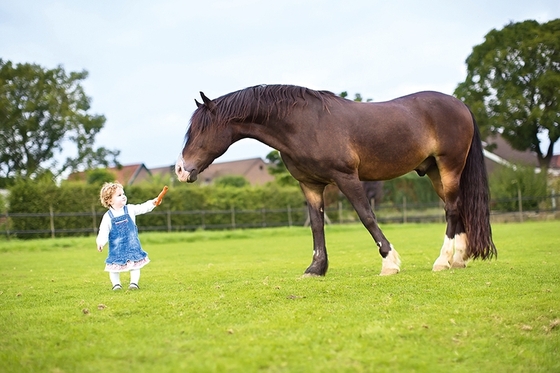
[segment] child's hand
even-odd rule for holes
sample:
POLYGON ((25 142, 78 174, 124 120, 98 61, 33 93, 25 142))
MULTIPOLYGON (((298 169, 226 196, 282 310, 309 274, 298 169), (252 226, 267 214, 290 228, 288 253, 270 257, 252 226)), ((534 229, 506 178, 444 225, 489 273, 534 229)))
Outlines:
POLYGON ((154 205, 159 206, 161 203, 163 198, 167 192, 168 191, 168 187, 166 186, 164 186, 162 191, 159 194, 154 203, 154 205))
POLYGON ((98 246, 97 248, 99 252, 102 252, 103 248, 103 245, 98 245, 98 246))
POLYGON ((157 206, 158 200, 158 198, 155 198, 152 200, 153 204, 157 206))

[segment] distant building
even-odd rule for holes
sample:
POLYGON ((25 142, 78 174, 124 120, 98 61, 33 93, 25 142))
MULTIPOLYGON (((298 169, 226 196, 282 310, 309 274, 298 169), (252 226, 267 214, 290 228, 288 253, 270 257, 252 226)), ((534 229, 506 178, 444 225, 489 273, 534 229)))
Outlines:
MULTIPOLYGON (((216 163, 212 164, 199 175, 198 182, 205 184, 210 184, 216 179, 223 176, 242 176, 252 185, 263 185, 274 180, 273 176, 268 173, 268 164, 260 158, 252 158, 244 160, 216 163)), ((149 169, 142 163, 109 168, 107 170, 115 175, 115 179, 127 186, 144 182, 148 182, 152 179, 158 179, 166 183, 173 184, 176 180, 175 169, 175 165, 149 169)), ((86 172, 79 172, 70 174, 67 180, 72 181, 86 181, 87 177, 86 172)))
POLYGON ((171 185, 178 180, 177 179, 175 173, 175 165, 166 166, 162 167, 149 169, 149 175, 144 173, 143 173, 135 180, 137 184, 143 182, 149 181, 152 179, 156 179, 164 183, 171 185))
POLYGON ((553 155, 553 156, 551 160, 550 166, 551 168, 560 169, 560 155, 553 155))
MULTIPOLYGON (((132 185, 139 182, 139 180, 145 180, 151 177, 151 173, 149 169, 142 163, 138 164, 135 164, 118 167, 107 168, 107 170, 114 175, 114 180, 118 181, 124 185, 132 185)), ((87 181, 87 172, 77 172, 70 174, 67 180, 70 181, 87 181)))
MULTIPOLYGON (((250 159, 226 162, 214 163, 198 175, 198 182, 207 185, 212 184, 215 179, 225 176, 240 176, 246 179, 252 185, 263 185, 274 180, 273 176, 268 173, 268 164, 260 158, 250 158, 250 159)), ((158 176, 163 179, 176 180, 175 169, 175 165, 151 169, 150 170, 152 178, 158 176)), ((139 179, 138 181, 143 181, 139 179)))
MULTIPOLYGON (((536 153, 531 151, 520 151, 513 149, 502 136, 494 135, 490 136, 483 142, 484 148, 485 161, 488 174, 491 174, 500 167, 511 167, 514 165, 519 165, 537 168, 539 168, 539 166, 536 153), (486 150, 487 148, 492 150, 486 150)), ((557 177, 560 173, 560 155, 554 155, 551 160, 549 167, 549 174, 557 177)))
POLYGON ((252 185, 263 185, 276 179, 268 171, 268 164, 260 158, 252 158, 250 159, 228 162, 216 163, 212 164, 198 176, 200 181, 206 184, 211 184, 216 179, 223 176, 242 176, 252 185))

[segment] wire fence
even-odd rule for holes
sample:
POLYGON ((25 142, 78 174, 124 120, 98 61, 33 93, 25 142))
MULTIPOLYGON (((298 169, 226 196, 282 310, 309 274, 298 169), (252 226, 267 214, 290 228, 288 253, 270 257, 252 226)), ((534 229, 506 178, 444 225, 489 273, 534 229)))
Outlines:
MULTIPOLYGON (((232 206, 229 210, 157 211, 137 217, 138 230, 143 232, 156 231, 175 232, 180 231, 233 229, 290 226, 305 226, 310 223, 306 206, 294 208, 289 205, 282 209, 241 210, 232 206), (149 215, 150 219, 142 218, 149 215)), ((49 212, 39 213, 4 213, 0 218, 0 228, 6 238, 35 238, 73 236, 97 234, 99 224, 104 213, 93 209, 88 212, 55 212, 51 205, 49 212)), ((545 197, 523 197, 491 201, 491 219, 495 221, 522 221, 541 218, 560 219, 560 213, 557 209, 557 196, 552 195, 545 197)), ((426 204, 408 203, 404 197, 400 204, 389 203, 373 204, 378 223, 385 224, 427 223, 446 222, 443 202, 426 204)), ((339 202, 336 206, 325 209, 325 224, 345 224, 359 222, 359 217, 348 203, 339 202)))

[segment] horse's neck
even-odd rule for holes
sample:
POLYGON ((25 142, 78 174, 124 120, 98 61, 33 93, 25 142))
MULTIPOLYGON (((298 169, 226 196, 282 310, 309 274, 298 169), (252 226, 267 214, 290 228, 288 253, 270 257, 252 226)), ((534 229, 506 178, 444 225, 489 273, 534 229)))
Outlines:
POLYGON ((288 150, 291 145, 288 134, 292 132, 291 125, 287 120, 272 118, 266 121, 259 123, 239 123, 233 125, 235 141, 245 138, 250 138, 255 139, 281 152, 288 150))

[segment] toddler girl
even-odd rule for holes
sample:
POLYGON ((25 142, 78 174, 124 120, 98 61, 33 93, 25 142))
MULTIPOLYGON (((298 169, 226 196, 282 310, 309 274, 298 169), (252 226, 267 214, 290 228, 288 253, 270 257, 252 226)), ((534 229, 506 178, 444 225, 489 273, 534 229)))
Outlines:
POLYGON ((142 250, 138 235, 138 231, 135 221, 136 215, 144 214, 150 212, 156 207, 157 199, 149 200, 141 204, 126 204, 127 200, 122 185, 117 182, 104 184, 100 193, 100 200, 102 205, 110 209, 103 215, 96 241, 98 252, 102 251, 105 244, 109 243, 108 256, 106 260, 105 271, 109 272, 113 290, 121 290, 120 272, 130 271, 130 281, 129 290, 139 289, 140 268, 149 263, 148 254, 142 250))

